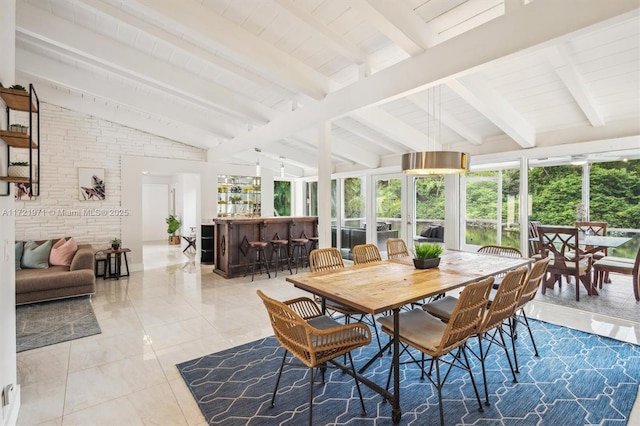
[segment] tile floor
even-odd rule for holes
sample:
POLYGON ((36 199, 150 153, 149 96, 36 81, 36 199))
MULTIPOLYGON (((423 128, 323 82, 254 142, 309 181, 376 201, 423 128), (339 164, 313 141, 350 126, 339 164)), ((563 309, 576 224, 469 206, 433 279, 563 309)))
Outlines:
MULTIPOLYGON (((21 388, 22 404, 18 420, 18 425, 125 425, 148 424, 175 425, 202 425, 206 423, 190 393, 178 373, 175 364, 251 341, 272 334, 264 309, 254 290, 259 288, 275 298, 285 299, 304 294, 284 281, 285 273, 269 280, 263 274, 250 283, 250 278, 226 280, 213 273, 211 265, 201 265, 194 261, 194 255, 184 255, 180 246, 169 246, 164 242, 145 244, 144 253, 145 271, 132 273, 130 277, 119 281, 98 279, 97 292, 93 299, 94 309, 102 330, 102 334, 18 354, 18 377, 21 388)), ((640 342, 640 324, 535 301, 527 308, 531 317, 636 343, 640 342)), ((637 401, 629 424, 640 424, 640 408, 637 401)))

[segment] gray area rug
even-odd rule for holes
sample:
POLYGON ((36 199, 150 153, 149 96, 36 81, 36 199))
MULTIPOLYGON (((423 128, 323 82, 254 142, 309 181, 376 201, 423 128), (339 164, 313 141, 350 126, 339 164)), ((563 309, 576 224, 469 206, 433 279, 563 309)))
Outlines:
POLYGON ((631 321, 640 322, 640 302, 636 302, 632 287, 632 277, 618 274, 611 274, 611 278, 612 282, 604 285, 603 289, 598 289, 599 295, 595 296, 587 296, 585 288, 581 286, 580 301, 575 301, 575 284, 572 282, 568 284, 564 278, 561 289, 556 283, 554 289, 547 289, 545 296, 539 291, 535 299, 542 302, 551 303, 576 309, 605 315, 620 318, 631 321))
POLYGON ((16 322, 17 352, 20 352, 93 335, 100 334, 101 330, 92 307, 89 296, 80 297, 16 306, 16 322))

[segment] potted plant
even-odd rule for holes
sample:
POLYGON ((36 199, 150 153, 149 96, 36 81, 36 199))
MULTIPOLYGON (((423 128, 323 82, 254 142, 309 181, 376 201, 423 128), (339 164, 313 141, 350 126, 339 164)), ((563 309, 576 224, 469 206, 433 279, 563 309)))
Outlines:
POLYGON ((117 250, 120 248, 121 240, 121 239, 116 237, 111 240, 111 243, 112 249, 117 250))
POLYGON ((440 261, 440 255, 442 254, 443 250, 442 246, 437 243, 432 243, 427 242, 421 243, 415 245, 413 250, 414 254, 414 266, 419 269, 427 269, 437 267, 440 261))
POLYGON ((9 88, 14 90, 27 91, 27 89, 23 86, 16 84, 9 87, 9 88))
POLYGON ((28 126, 26 126, 19 124, 11 124, 9 127, 9 131, 14 132, 26 134, 28 129, 28 126))
POLYGON ((169 235, 169 244, 180 244, 180 237, 175 235, 176 231, 181 227, 181 223, 174 215, 170 215, 166 218, 166 222, 168 226, 167 231, 169 235))
POLYGON ((12 177, 29 178, 29 174, 30 170, 29 163, 25 161, 18 161, 14 162, 10 162, 8 169, 8 176, 12 177))

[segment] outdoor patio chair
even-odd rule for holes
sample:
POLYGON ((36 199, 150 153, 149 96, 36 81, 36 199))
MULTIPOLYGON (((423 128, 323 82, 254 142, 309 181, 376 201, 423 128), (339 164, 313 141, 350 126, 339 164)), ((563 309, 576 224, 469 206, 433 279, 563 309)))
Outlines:
POLYGON ((624 258, 611 256, 606 256, 597 261, 593 265, 594 273, 596 284, 601 288, 605 278, 610 273, 618 273, 626 275, 633 275, 632 284, 636 301, 640 301, 640 248, 635 259, 624 258))
MULTIPOLYGON (((441 426, 444 425, 444 412, 442 394, 442 389, 452 367, 459 368, 469 373, 481 413, 483 408, 468 358, 465 344, 469 337, 476 333, 484 315, 493 278, 491 277, 468 285, 462 291, 452 312, 448 323, 444 323, 421 308, 416 308, 410 311, 399 313, 399 333, 396 337, 403 346, 403 350, 421 369, 421 380, 426 375, 437 390, 441 426), (436 373, 435 381, 425 370, 425 355, 431 358, 435 365, 436 373), (407 348, 412 347, 421 352, 421 359, 417 360, 407 348), (447 373, 442 377, 440 370, 441 361, 448 365, 447 373), (454 359, 445 361, 441 359, 450 353, 454 359)), ((390 336, 394 337, 394 321, 393 316, 385 316, 378 319, 383 331, 390 336)), ((393 374, 390 368, 389 377, 393 374)))
POLYGON ((593 294, 591 274, 592 270, 592 256, 582 252, 578 245, 578 228, 572 227, 550 226, 544 226, 542 225, 537 227, 539 234, 539 245, 542 258, 551 258, 548 268, 549 276, 545 281, 541 292, 545 294, 547 288, 553 288, 555 282, 561 282, 562 276, 573 276, 575 279, 576 301, 579 301, 580 295, 580 283, 585 287, 589 295, 593 294))
POLYGON ((321 313, 316 303, 311 298, 299 298, 283 302, 270 298, 258 289, 257 294, 263 300, 276 338, 285 351, 278 373, 270 407, 273 407, 284 365, 306 366, 309 370, 310 375, 309 388, 309 426, 313 421, 313 389, 315 368, 321 367, 324 381, 324 368, 337 368, 344 371, 351 370, 350 376, 354 377, 362 409, 362 416, 366 415, 365 408, 351 353, 355 349, 368 345, 371 341, 371 333, 368 327, 362 324, 341 324, 329 317, 321 313), (332 361, 343 354, 349 358, 350 368, 332 361), (290 352, 299 362, 287 362, 287 357, 290 352))

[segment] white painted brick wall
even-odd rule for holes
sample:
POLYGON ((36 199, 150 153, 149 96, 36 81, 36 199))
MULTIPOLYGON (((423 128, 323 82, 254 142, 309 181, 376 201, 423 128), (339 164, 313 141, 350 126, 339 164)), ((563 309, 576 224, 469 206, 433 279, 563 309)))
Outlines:
MULTIPOLYGON (((107 121, 41 102, 41 150, 40 154, 41 170, 40 196, 29 201, 16 201, 16 240, 41 240, 72 236, 80 243, 90 243, 97 249, 107 247, 112 238, 121 236, 121 218, 115 215, 92 216, 87 213, 87 209, 119 210, 121 201, 120 193, 127 188, 121 181, 121 156, 128 155, 206 161, 206 151, 107 121), (106 196, 104 201, 80 201, 78 190, 78 169, 82 168, 105 168, 105 182, 106 196)), ((26 150, 13 150, 12 161, 28 160, 28 154, 26 150)))

